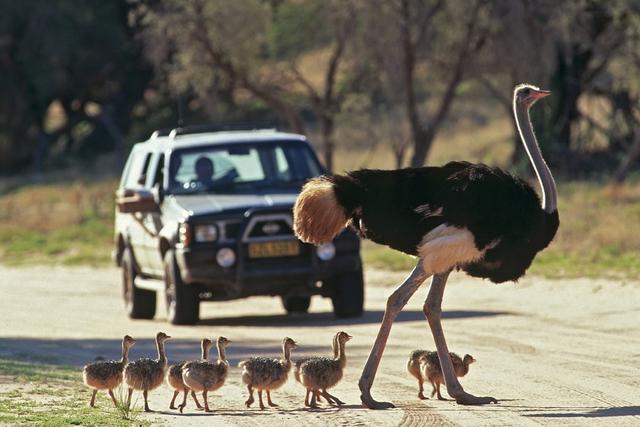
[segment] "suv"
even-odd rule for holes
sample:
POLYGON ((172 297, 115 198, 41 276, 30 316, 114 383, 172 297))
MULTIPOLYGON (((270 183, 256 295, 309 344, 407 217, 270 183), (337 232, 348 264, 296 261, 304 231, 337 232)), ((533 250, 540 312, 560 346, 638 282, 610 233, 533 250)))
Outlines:
POLYGON ((224 127, 199 127, 154 132, 147 141, 135 144, 127 161, 116 195, 115 236, 114 260, 121 269, 124 301, 128 317, 138 319, 153 319, 156 309, 156 293, 161 292, 165 294, 168 320, 174 324, 194 324, 199 320, 199 302, 229 300, 258 295, 280 296, 287 312, 307 312, 312 295, 331 297, 336 317, 354 317, 363 314, 363 280, 359 238, 351 230, 345 230, 331 243, 316 247, 301 242, 294 236, 292 228, 292 208, 302 184, 309 178, 325 172, 305 136, 269 130, 230 130, 224 127))

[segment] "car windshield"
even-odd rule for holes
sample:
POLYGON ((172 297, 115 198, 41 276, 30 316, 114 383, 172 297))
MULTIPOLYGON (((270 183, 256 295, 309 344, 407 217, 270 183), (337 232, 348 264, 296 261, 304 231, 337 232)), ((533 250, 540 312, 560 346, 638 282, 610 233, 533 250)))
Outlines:
POLYGON ((169 192, 173 194, 214 193, 244 193, 274 190, 297 190, 306 179, 320 174, 322 170, 315 156, 308 146, 299 142, 275 142, 255 144, 245 143, 240 144, 208 146, 177 150, 172 153, 169 166, 169 192))

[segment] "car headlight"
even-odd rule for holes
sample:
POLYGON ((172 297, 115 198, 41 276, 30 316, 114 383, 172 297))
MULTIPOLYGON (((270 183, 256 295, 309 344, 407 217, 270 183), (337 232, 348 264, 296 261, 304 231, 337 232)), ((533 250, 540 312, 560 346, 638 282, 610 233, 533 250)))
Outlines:
POLYGON ((196 242, 210 242, 218 240, 218 228, 214 225, 194 225, 194 237, 196 242))
POLYGON ((336 253, 335 247, 333 243, 328 243, 321 245, 316 248, 316 252, 319 259, 323 261, 328 261, 335 257, 335 251, 336 253))
POLYGON ((190 245, 191 241, 191 226, 187 223, 181 223, 179 227, 178 232, 179 241, 184 247, 188 247, 190 245))
POLYGON ((235 252, 230 248, 222 248, 217 252, 216 256, 216 260, 218 264, 222 267, 226 268, 231 266, 235 263, 236 257, 235 252))

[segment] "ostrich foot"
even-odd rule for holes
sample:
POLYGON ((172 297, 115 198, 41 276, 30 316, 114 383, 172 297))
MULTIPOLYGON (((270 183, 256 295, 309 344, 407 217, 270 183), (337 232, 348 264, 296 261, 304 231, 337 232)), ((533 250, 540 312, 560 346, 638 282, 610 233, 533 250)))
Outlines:
POLYGON ((497 404, 498 403, 497 399, 488 396, 484 397, 480 397, 469 394, 470 393, 463 392, 463 393, 455 397, 457 403, 463 405, 483 405, 493 403, 497 404))
POLYGON ((253 397, 250 397, 249 399, 245 401, 245 404, 248 409, 254 402, 255 401, 253 397))
POLYGON ((426 400, 429 399, 425 396, 423 396, 425 395, 421 392, 418 393, 418 398, 421 400, 426 400))
POLYGON ((368 408, 377 410, 395 408, 395 405, 390 402, 380 402, 373 399, 370 393, 362 393, 361 396, 361 400, 363 404, 368 408))

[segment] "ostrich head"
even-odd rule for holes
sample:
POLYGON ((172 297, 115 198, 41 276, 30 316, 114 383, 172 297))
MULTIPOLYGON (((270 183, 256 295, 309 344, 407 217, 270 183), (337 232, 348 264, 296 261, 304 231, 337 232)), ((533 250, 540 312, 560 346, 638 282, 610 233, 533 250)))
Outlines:
POLYGON ((345 332, 341 331, 336 334, 336 337, 339 343, 345 343, 351 339, 353 337, 345 332))
POLYGON ((232 341, 226 338, 227 337, 220 336, 217 341, 218 345, 219 345, 224 348, 228 346, 232 341))
POLYGON ((466 366, 470 365, 472 363, 476 362, 476 359, 471 356, 472 355, 466 354, 463 359, 463 364, 466 366))
POLYGON ((125 335, 123 339, 123 342, 126 348, 131 348, 136 342, 136 340, 130 336, 129 335, 125 335))
POLYGON ((295 349, 297 346, 296 342, 292 339, 288 337, 285 337, 283 340, 283 346, 288 349, 295 349))
POLYGON ((202 338, 201 346, 202 348, 207 350, 207 351, 212 347, 213 343, 213 342, 211 339, 205 338, 203 340, 202 338))
POLYGON ((516 103, 526 105, 524 106, 530 107, 538 100, 547 96, 552 93, 548 90, 544 90, 532 85, 526 84, 521 84, 515 87, 514 94, 514 98, 516 103))
POLYGON ((171 337, 163 332, 158 332, 156 336, 156 340, 161 343, 171 338, 171 337))

